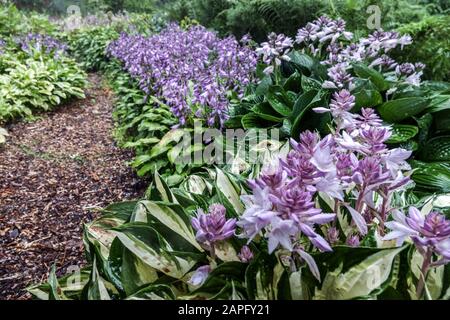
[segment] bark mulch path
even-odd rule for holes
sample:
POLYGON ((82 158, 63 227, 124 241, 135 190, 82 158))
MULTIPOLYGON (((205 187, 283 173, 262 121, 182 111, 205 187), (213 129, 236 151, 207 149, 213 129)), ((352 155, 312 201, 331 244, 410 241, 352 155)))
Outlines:
POLYGON ((83 253, 82 234, 82 224, 93 219, 97 208, 119 200, 139 198, 142 194, 145 184, 138 179, 126 163, 133 156, 128 152, 120 149, 116 146, 112 137, 112 93, 102 87, 101 77, 92 73, 89 77, 92 86, 87 91, 87 99, 77 100, 50 113, 42 115, 42 119, 29 123, 19 123, 10 125, 8 131, 10 135, 5 145, 0 148, 0 299, 29 299, 30 295, 23 290, 26 286, 46 279, 52 264, 56 263, 58 274, 63 274, 68 266, 82 266, 85 262, 83 253))

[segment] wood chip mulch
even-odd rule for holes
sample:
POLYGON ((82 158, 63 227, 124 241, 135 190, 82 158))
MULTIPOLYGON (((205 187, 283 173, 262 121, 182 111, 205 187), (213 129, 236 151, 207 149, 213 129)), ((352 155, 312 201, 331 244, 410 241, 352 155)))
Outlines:
POLYGON ((82 225, 96 217, 96 209, 116 201, 139 198, 143 193, 146 183, 138 179, 126 163, 133 157, 129 152, 118 148, 112 137, 113 123, 112 117, 113 99, 112 93, 103 87, 101 77, 92 73, 89 77, 91 85, 87 92, 87 99, 74 101, 50 113, 42 114, 39 120, 29 123, 21 122, 9 125, 7 129, 10 135, 5 145, 0 148, 0 299, 28 299, 32 297, 24 290, 26 286, 46 280, 49 271, 53 263, 56 263, 58 274, 63 275, 69 266, 81 266, 85 264, 82 240, 82 225))

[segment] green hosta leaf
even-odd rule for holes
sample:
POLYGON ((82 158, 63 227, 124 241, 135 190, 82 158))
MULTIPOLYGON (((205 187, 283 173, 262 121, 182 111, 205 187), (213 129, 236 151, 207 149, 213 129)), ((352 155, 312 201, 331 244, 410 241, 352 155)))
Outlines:
POLYGON ((342 272, 342 265, 338 268, 332 271, 328 271, 323 281, 321 289, 316 291, 315 299, 319 299, 342 300, 368 296, 375 290, 380 288, 384 282, 388 280, 392 270, 392 266, 396 257, 405 247, 391 249, 384 249, 371 255, 345 272, 342 272))
POLYGON ((120 240, 116 238, 111 246, 109 261, 110 277, 115 286, 126 292, 126 296, 132 294, 144 285, 152 283, 158 279, 158 275, 155 269, 144 262, 129 250, 123 246, 120 240))
POLYGON ((428 139, 430 129, 433 122, 433 117, 430 113, 426 113, 426 114, 419 118, 415 118, 419 128, 419 133, 417 137, 418 142, 420 147, 421 147, 426 144, 426 143, 428 139))
POLYGON ((378 111, 384 120, 392 123, 396 123, 413 116, 418 114, 425 110, 429 104, 429 100, 425 98, 415 97, 408 98, 403 98, 389 101, 384 103, 378 107, 378 111))
POLYGON ((134 148, 139 147, 146 146, 158 143, 160 140, 159 138, 153 137, 148 137, 150 138, 145 138, 132 142, 128 142, 123 145, 124 148, 134 148))
POLYGON ((183 137, 186 132, 185 130, 181 129, 172 129, 171 131, 167 132, 159 142, 153 147, 152 148, 150 152, 150 158, 152 159, 164 153, 165 153, 172 148, 171 144, 176 143, 178 143, 182 137, 183 137))
POLYGON ((357 112, 362 108, 370 107, 374 107, 379 105, 383 103, 383 100, 381 94, 376 90, 370 90, 364 89, 360 91, 355 93, 354 92, 355 100, 355 105, 352 110, 352 112, 357 112))
MULTIPOLYGON (((158 159, 156 160, 152 160, 142 166, 137 172, 138 176, 143 176, 150 172, 150 173, 154 173, 156 172, 167 165, 168 165, 168 161, 164 159, 158 159)), ((131 164, 134 166, 134 163, 131 164)))
POLYGON ((288 63, 295 65, 301 71, 311 71, 314 65, 314 59, 309 56, 310 55, 303 54, 297 51, 293 51, 288 55, 290 58, 290 62, 288 63))
POLYGON ((450 165, 445 163, 441 163, 437 162, 433 163, 429 163, 417 161, 411 161, 410 163, 415 170, 412 175, 412 178, 418 187, 428 190, 436 191, 441 192, 450 192, 450 165))
POLYGON ((128 221, 134 210, 138 202, 139 201, 121 201, 123 202, 119 202, 111 204, 106 207, 102 210, 104 214, 109 213, 114 217, 118 219, 114 224, 114 226, 119 225, 121 221, 123 222, 128 221))
POLYGON ((312 78, 302 75, 301 82, 302 90, 303 88, 304 92, 315 90, 316 91, 320 91, 322 88, 322 86, 320 82, 312 78))
POLYGON ((432 113, 450 109, 450 95, 437 95, 439 96, 433 98, 430 104, 427 109, 427 111, 432 113))
POLYGON ((311 90, 306 92, 299 96, 295 103, 294 108, 292 115, 292 126, 290 132, 291 137, 297 138, 302 130, 304 123, 301 122, 306 122, 305 116, 312 108, 320 106, 325 103, 322 99, 323 93, 315 90, 311 90))
POLYGON ((450 130, 450 109, 446 110, 445 110, 435 113, 434 115, 436 132, 449 132, 450 130))
MULTIPOLYGON (((242 283, 244 278, 245 270, 247 265, 243 263, 235 261, 225 262, 216 267, 209 275, 208 277, 202 285, 202 286, 195 290, 189 298, 202 297, 211 298, 217 296, 219 292, 226 293, 228 290, 231 297, 232 292, 232 286, 228 286, 233 280, 238 283, 242 283), (222 289, 227 288, 224 290, 222 289)), ((179 297, 182 299, 183 297, 179 297)))
POLYGON ((410 140, 399 144, 399 147, 409 151, 413 151, 413 152, 418 150, 419 149, 419 145, 416 141, 410 140))
POLYGON ((289 116, 291 114, 292 110, 292 103, 282 87, 278 86, 271 86, 268 91, 266 95, 267 100, 272 108, 281 115, 285 116, 289 116))
POLYGON ((257 128, 265 126, 264 125, 264 119, 263 119, 258 115, 255 113, 251 112, 243 116, 241 120, 242 124, 242 127, 245 129, 257 128))
POLYGON ((324 96, 322 92, 318 92, 315 96, 305 108, 300 111, 300 113, 295 120, 292 126, 290 136, 294 138, 294 139, 298 139, 300 133, 306 130, 317 130, 325 134, 328 130, 328 126, 331 122, 331 114, 327 112, 328 113, 316 113, 312 108, 326 106, 326 96, 324 96))
POLYGON ((261 118, 270 121, 277 122, 281 122, 283 121, 283 117, 278 113, 272 107, 268 102, 263 102, 255 105, 251 110, 261 118))
POLYGON ((270 76, 265 76, 258 85, 255 91, 255 94, 258 95, 265 95, 269 89, 272 84, 272 80, 270 76))
POLYGON ((442 136, 429 139, 422 149, 421 154, 421 159, 425 161, 450 161, 450 136, 442 136))
POLYGON ((142 155, 140 155, 135 158, 132 163, 132 166, 136 168, 151 160, 151 156, 146 154, 142 155))
POLYGON ((370 68, 363 64, 357 63, 353 65, 353 69, 357 76, 364 79, 368 79, 377 87, 379 91, 384 91, 388 89, 389 89, 389 83, 385 80, 383 75, 374 69, 370 68))
POLYGON ((278 264, 274 255, 269 255, 264 252, 260 252, 250 263, 246 270, 245 275, 246 286, 248 298, 254 300, 268 300, 276 298, 275 288, 278 283, 274 283, 274 268, 278 264))
POLYGON ((305 91, 303 94, 299 95, 294 104, 293 111, 291 117, 292 122, 296 122, 294 121, 305 112, 307 108, 312 102, 316 102, 320 100, 320 95, 318 90, 312 89, 313 90, 305 91))
POLYGON ((242 126, 242 115, 234 115, 236 116, 231 116, 225 123, 225 127, 228 128, 241 128, 242 126))
POLYGON ((420 129, 416 126, 410 125, 402 125, 396 124, 392 126, 392 134, 390 138, 385 142, 389 144, 405 142, 416 136, 420 129))
POLYGON ((301 91, 301 81, 302 77, 300 73, 296 71, 291 75, 290 75, 288 79, 287 78, 283 86, 283 90, 295 92, 297 93, 301 91))

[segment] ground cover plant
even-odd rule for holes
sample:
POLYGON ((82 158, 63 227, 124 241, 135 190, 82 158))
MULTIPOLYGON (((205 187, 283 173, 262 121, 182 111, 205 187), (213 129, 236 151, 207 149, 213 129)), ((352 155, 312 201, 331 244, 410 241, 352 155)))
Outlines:
POLYGON ((1 36, 0 43, 0 90, 1 94, 0 103, 0 122, 2 123, 19 118, 32 118, 34 112, 41 111, 47 111, 59 105, 64 101, 73 98, 84 98, 84 89, 87 84, 85 74, 67 52, 68 47, 65 42, 60 39, 60 33, 56 25, 48 21, 48 17, 37 14, 25 14, 12 5, 8 5, 0 9, 1 20, 0 31, 1 36))
POLYGON ((66 56, 65 51, 65 45, 52 37, 40 34, 30 34, 8 40, 10 46, 2 50, 0 58, 2 71, 0 78, 0 90, 1 94, 0 103, 0 121, 4 122, 17 118, 26 117, 31 118, 34 111, 47 111, 72 97, 79 98, 85 97, 83 90, 86 85, 86 76, 73 59, 66 56))

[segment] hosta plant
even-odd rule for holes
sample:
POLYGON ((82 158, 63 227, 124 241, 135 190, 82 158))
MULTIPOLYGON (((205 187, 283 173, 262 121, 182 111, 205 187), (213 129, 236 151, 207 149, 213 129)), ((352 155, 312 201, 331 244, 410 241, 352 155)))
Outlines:
POLYGON ((87 29, 75 30, 69 33, 67 37, 68 39, 69 50, 72 56, 80 62, 81 66, 87 70, 94 71, 99 71, 104 70, 109 61, 106 50, 110 42, 117 38, 119 35, 113 28, 109 27, 100 26, 95 28, 87 29))
POLYGON ((72 59, 62 56, 57 59, 50 57, 40 56, 39 61, 33 57, 27 58, 23 62, 14 60, 12 56, 8 62, 8 66, 0 77, 0 121, 7 121, 15 118, 24 117, 31 118, 34 111, 47 111, 56 106, 65 100, 74 97, 80 98, 84 97, 83 89, 87 86, 86 76, 83 72, 72 59))
POLYGON ((349 112, 356 100, 345 88, 334 95, 329 109, 317 111, 333 113, 332 133, 322 138, 316 133, 306 131, 301 134, 299 141, 291 140, 291 151, 266 164, 254 179, 246 180, 216 168, 205 173, 190 176, 177 188, 170 188, 157 174, 145 200, 118 204, 106 208, 104 216, 86 227, 85 236, 86 248, 92 264, 89 278, 75 291, 66 277, 58 281, 52 271, 49 284, 30 287, 30 292, 40 298, 117 299, 387 299, 445 299, 449 297, 450 222, 442 212, 431 211, 433 202, 428 201, 420 211, 406 194, 410 179, 410 168, 406 161, 411 152, 400 148, 388 149, 385 144, 392 132, 371 109, 364 109, 357 115, 349 112))
MULTIPOLYGON (((344 234, 326 223, 319 230, 328 240, 331 249, 322 252, 314 248, 307 236, 298 234, 296 249, 279 245, 270 253, 271 245, 264 234, 260 234, 251 241, 239 236, 242 217, 250 211, 248 199, 254 196, 240 179, 220 170, 213 170, 206 173, 190 176, 179 188, 171 189, 157 175, 148 200, 117 203, 104 208, 102 217, 85 226, 84 239, 87 255, 91 265, 76 273, 57 278, 53 267, 48 283, 33 286, 27 289, 38 299, 295 299, 415 299, 419 296, 425 299, 448 299, 450 270, 441 254, 448 254, 448 249, 442 248, 448 240, 448 220, 436 213, 429 212, 429 204, 421 212, 411 206, 406 216, 398 210, 387 225, 385 239, 393 239, 399 237, 397 241, 385 240, 372 229, 363 239, 346 241, 344 234), (426 278, 421 279, 424 269, 426 278), (243 203, 238 197, 243 194, 243 203)), ((341 212, 342 218, 336 222, 337 229, 354 230, 349 224, 350 215, 341 212)), ((289 226, 272 230, 274 234, 285 233, 289 226)), ((323 199, 317 198, 315 208, 323 199)), ((280 220, 284 216, 278 212, 280 220)))
POLYGON ((230 109, 231 118, 226 122, 226 127, 261 128, 275 127, 281 129, 285 136, 296 138, 302 130, 318 129, 323 134, 329 132, 329 125, 332 119, 329 112, 322 112, 331 105, 333 93, 343 89, 348 90, 355 98, 351 113, 359 112, 363 108, 373 108, 381 117, 384 122, 392 126, 393 130, 390 139, 385 142, 394 147, 400 146, 414 152, 414 158, 426 161, 449 161, 448 128, 449 84, 442 82, 421 82, 423 64, 399 63, 388 56, 394 48, 400 49, 410 44, 412 40, 408 35, 401 36, 395 32, 376 31, 368 36, 352 42, 353 34, 345 30, 345 22, 341 20, 332 20, 326 17, 322 17, 298 30, 297 38, 292 39, 283 35, 269 34, 268 40, 255 50, 262 57, 258 70, 259 82, 248 87, 245 96, 241 99, 232 101, 230 109))

